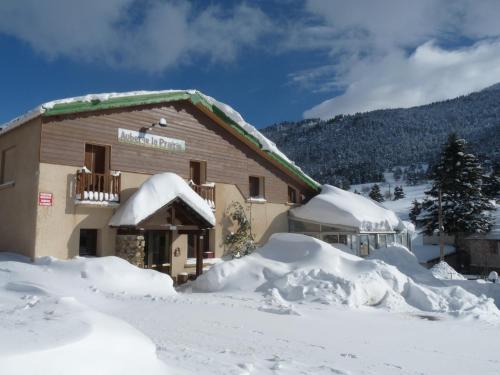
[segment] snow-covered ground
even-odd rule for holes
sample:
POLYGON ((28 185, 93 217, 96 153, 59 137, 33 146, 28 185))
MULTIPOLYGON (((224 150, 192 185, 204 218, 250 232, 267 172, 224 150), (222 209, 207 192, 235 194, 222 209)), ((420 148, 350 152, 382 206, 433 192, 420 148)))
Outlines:
MULTIPOLYGON (((408 185, 402 181, 396 181, 393 177, 393 173, 384 173, 385 182, 376 183, 380 186, 382 195, 385 196, 386 192, 390 191, 393 195, 395 186, 402 186, 405 196, 405 198, 394 201, 388 199, 383 202, 382 206, 393 211, 403 220, 409 220, 408 215, 414 199, 421 201, 425 198, 425 191, 429 190, 431 186, 430 182, 416 185, 408 185)), ((356 190, 367 197, 370 189, 375 183, 366 183, 364 184, 352 185, 350 191, 356 190)))
POLYGON ((492 300, 480 295, 486 293, 500 301, 500 285, 462 280, 437 280, 431 272, 419 266, 413 255, 404 249, 395 247, 380 250, 368 261, 345 253, 313 238, 287 234, 276 236, 254 255, 216 265, 200 279, 176 292, 167 276, 152 271, 138 269, 115 257, 62 261, 43 257, 32 264, 22 257, 8 255, 0 255, 0 374, 254 374, 498 374, 500 367, 498 355, 499 313, 492 300))

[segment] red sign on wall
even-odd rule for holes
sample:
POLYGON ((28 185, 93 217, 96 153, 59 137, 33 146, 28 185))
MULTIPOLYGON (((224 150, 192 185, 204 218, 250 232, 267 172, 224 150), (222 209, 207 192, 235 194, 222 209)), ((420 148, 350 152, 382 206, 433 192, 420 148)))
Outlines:
POLYGON ((52 206, 53 204, 53 194, 51 193, 43 193, 41 192, 40 191, 38 200, 39 206, 52 206))

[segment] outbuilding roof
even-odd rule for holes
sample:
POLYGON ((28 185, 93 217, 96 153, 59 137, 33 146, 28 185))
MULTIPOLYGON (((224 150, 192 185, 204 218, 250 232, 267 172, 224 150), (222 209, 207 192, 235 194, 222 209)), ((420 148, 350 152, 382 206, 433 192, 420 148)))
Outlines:
POLYGON ((290 216, 296 219, 308 221, 326 225, 353 228, 361 232, 392 231, 401 230, 405 229, 405 225, 394 212, 382 207, 375 202, 358 194, 352 193, 336 187, 328 185, 323 185, 321 193, 314 197, 304 205, 290 210, 290 216))
POLYGON ((161 91, 138 91, 119 93, 113 93, 91 94, 83 96, 57 100, 45 103, 3 125, 0 136, 38 116, 45 117, 78 113, 150 104, 187 100, 214 118, 228 126, 256 146, 264 153, 283 167, 313 190, 318 190, 321 186, 301 170, 298 166, 279 150, 275 144, 267 138, 254 127, 246 122, 238 112, 228 105, 221 102, 196 90, 165 90, 161 91))

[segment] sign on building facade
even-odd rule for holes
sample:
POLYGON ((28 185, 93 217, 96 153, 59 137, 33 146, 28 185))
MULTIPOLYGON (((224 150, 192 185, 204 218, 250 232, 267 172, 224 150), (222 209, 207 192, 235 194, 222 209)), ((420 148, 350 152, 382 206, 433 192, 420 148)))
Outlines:
POLYGON ((162 136, 154 135, 127 129, 119 128, 118 131, 118 141, 122 143, 132 144, 147 147, 153 148, 165 151, 169 151, 184 152, 186 147, 184 140, 175 139, 162 136))
POLYGON ((52 206, 53 204, 53 194, 51 193, 45 193, 41 192, 39 193, 38 202, 39 206, 52 206))

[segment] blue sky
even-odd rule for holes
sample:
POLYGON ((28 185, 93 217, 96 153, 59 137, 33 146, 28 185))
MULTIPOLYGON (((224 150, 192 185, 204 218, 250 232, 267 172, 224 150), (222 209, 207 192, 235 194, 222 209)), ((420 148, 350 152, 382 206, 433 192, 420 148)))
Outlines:
POLYGON ((382 0, 375 2, 367 0, 265 0, 245 1, 115 0, 60 1, 56 0, 6 0, 0 3, 0 88, 0 124, 43 102, 59 98, 100 92, 181 88, 196 88, 233 106, 251 123, 260 127, 276 122, 311 117, 329 118, 337 114, 385 108, 414 106, 469 93, 500 81, 500 26, 497 20, 500 9, 499 1, 445 0, 382 0))

